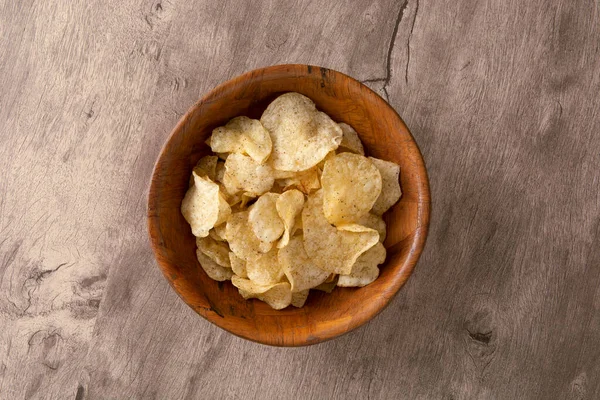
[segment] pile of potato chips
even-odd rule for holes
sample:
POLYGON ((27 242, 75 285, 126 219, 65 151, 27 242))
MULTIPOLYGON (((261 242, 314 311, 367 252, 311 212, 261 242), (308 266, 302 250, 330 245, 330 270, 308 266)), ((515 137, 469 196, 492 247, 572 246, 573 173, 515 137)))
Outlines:
POLYGON ((193 171, 189 188, 180 208, 196 237, 198 260, 209 277, 218 281, 231 280, 245 299, 258 298, 278 310, 288 306, 303 307, 311 288, 330 292, 336 286, 353 287, 364 286, 374 281, 379 275, 378 265, 385 261, 386 251, 383 245, 387 229, 381 215, 398 201, 401 195, 399 183, 399 167, 394 163, 365 156, 362 144, 356 132, 347 124, 334 122, 328 115, 317 110, 311 99, 297 93, 286 93, 273 101, 258 120, 238 116, 222 127, 216 128, 207 142, 215 154, 201 158, 193 171))

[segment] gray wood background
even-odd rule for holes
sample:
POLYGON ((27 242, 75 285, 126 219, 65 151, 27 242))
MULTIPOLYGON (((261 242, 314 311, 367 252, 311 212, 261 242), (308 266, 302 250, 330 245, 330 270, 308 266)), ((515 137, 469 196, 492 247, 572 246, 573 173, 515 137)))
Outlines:
POLYGON ((75 1, 0 0, 0 399, 599 399, 600 391, 600 7, 598 0, 568 0, 236 1, 183 0, 75 1), (369 324, 336 340, 306 348, 284 349, 267 347, 236 338, 196 316, 170 288, 153 261, 146 232, 146 193, 152 166, 163 141, 180 116, 204 93, 223 81, 253 68, 287 62, 316 64, 348 73, 380 92, 401 114, 421 147, 430 175, 433 202, 431 230, 426 248, 414 274, 389 307, 369 324))

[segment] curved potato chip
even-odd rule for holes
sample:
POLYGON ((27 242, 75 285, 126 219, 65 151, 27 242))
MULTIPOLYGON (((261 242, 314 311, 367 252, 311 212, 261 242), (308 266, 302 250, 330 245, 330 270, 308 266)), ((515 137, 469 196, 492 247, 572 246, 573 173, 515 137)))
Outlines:
POLYGON ((371 157, 368 157, 379 171, 382 178, 382 188, 381 193, 374 204, 372 210, 373 214, 381 215, 384 213, 400 199, 402 193, 399 182, 399 176, 400 170, 399 166, 395 163, 371 157))
POLYGON ((342 140, 337 151, 344 150, 357 154, 364 155, 364 150, 363 145, 357 133, 349 124, 341 123, 337 124, 341 127, 343 134, 342 140))
POLYGON ((338 280, 337 285, 341 287, 362 287, 371 283, 379 276, 379 270, 378 265, 384 263, 386 256, 386 248, 379 242, 360 256, 355 263, 350 274, 346 275, 340 275, 338 280))
POLYGON ((197 249, 196 254, 199 262, 202 268, 207 274, 211 279, 218 281, 223 281, 231 279, 233 275, 233 271, 220 265, 215 262, 209 257, 200 251, 200 249, 197 249))
POLYGON ((227 219, 231 213, 231 209, 223 197, 219 192, 219 186, 206 177, 201 177, 193 171, 194 185, 189 188, 181 204, 181 211, 184 217, 191 227, 192 233, 198 237, 207 237, 210 229, 227 219))
POLYGON ((321 186, 319 176, 320 171, 316 165, 308 170, 297 172, 292 175, 287 177, 280 180, 281 184, 285 190, 294 187, 306 194, 308 194, 320 188, 321 186))
POLYGON ((298 308, 302 308, 305 303, 309 294, 309 289, 299 292, 292 293, 291 305, 298 308))
POLYGON ((215 167, 215 182, 223 183, 223 180, 225 172, 225 162, 218 160, 218 161, 215 167))
POLYGON ((386 228, 386 224, 382 217, 371 213, 369 213, 361 217, 357 222, 357 224, 376 230, 379 234, 379 241, 384 242, 386 238, 387 233, 386 228))
POLYGON ((276 248, 268 252, 255 259, 249 260, 246 264, 246 268, 248 279, 257 284, 266 285, 274 284, 282 281, 284 273, 278 259, 278 251, 276 248))
POLYGON ((246 261, 245 261, 237 256, 232 252, 230 252, 229 255, 231 268, 234 274, 242 278, 248 278, 247 273, 246 265, 246 261))
POLYGON ((262 241, 270 243, 278 239, 284 233, 284 223, 277 211, 276 203, 280 195, 273 193, 266 193, 260 197, 251 207, 249 211, 249 222, 255 235, 262 241))
POLYGON ((226 229, 226 238, 232 251, 240 258, 247 261, 255 259, 261 256, 264 252, 268 252, 270 249, 271 243, 265 244, 259 240, 253 232, 248 220, 249 211, 242 211, 232 214, 227 222, 226 229), (267 249, 266 245, 270 245, 267 249))
POLYGON ((376 230, 357 225, 347 225, 337 228, 329 224, 323 212, 323 190, 319 190, 310 196, 302 212, 304 247, 316 266, 330 273, 349 274, 355 261, 359 256, 378 242, 379 234, 376 230))
POLYGON ((196 244, 198 249, 204 254, 219 265, 227 268, 231 268, 229 256, 229 247, 226 242, 214 240, 212 237, 208 236, 209 237, 196 238, 196 244))
POLYGON ((216 170, 218 158, 217 156, 208 155, 210 156, 205 156, 200 159, 197 163, 193 170, 197 175, 201 176, 205 175, 214 182, 216 178, 216 170))
POLYGON ((252 158, 241 154, 234 153, 229 155, 225 164, 225 173, 223 179, 223 183, 228 194, 232 195, 241 191, 247 193, 251 196, 257 196, 270 190, 274 182, 271 166, 256 163, 252 158))
POLYGON ((218 199, 218 217, 215 223, 215 227, 227 221, 231 214, 231 208, 225 199, 223 195, 219 192, 218 199))
POLYGON ((334 290, 337 285, 338 280, 339 276, 338 274, 332 274, 325 282, 315 287, 314 289, 328 293, 330 293, 334 290))
POLYGON ((382 182, 381 176, 378 170, 369 159, 363 156, 350 153, 342 153, 332 158, 325 163, 321 180, 323 188, 323 211, 328 221, 335 225, 354 223, 370 211, 381 192, 382 182))
POLYGON ((250 156, 255 161, 261 164, 268 158, 271 153, 272 147, 272 141, 269 133, 259 120, 254 120, 244 116, 231 119, 225 126, 214 129, 211 137, 209 143, 212 150, 217 153, 237 153, 250 156))
MULTIPOLYGON (((209 233, 208 237, 209 237, 216 241, 226 241, 221 236, 220 237, 214 228, 210 230, 209 233)), ((222 223, 221 225, 223 225, 222 223)))
POLYGON ((290 282, 292 292, 297 292, 306 290, 317 286, 324 282, 331 274, 316 266, 311 258, 307 253, 304 247, 303 238, 297 237, 291 239, 287 246, 279 250, 278 259, 283 271, 290 282))
POLYGON ((211 232, 214 232, 213 238, 216 240, 226 241, 226 225, 227 224, 223 223, 222 224, 215 226, 211 232))
POLYGON ((277 199, 276 204, 276 210, 282 221, 284 226, 284 230, 283 235, 278 244, 278 248, 282 248, 286 246, 290 240, 290 236, 294 233, 293 229, 294 229, 296 219, 300 214, 304 205, 304 196, 299 190, 288 190, 280 195, 277 199))
POLYGON ((286 93, 275 99, 267 108, 261 116, 261 123, 270 132, 273 146, 270 161, 275 169, 285 171, 302 171, 313 167, 326 156, 329 151, 337 149, 342 139, 342 129, 325 113, 317 111, 315 104, 307 97, 298 93, 286 93))
POLYGON ((292 295, 290 284, 286 282, 277 283, 272 285, 260 285, 249 280, 238 277, 234 275, 231 279, 234 286, 238 288, 239 292, 244 299, 257 298, 265 302, 274 309, 279 310, 291 305, 292 295))

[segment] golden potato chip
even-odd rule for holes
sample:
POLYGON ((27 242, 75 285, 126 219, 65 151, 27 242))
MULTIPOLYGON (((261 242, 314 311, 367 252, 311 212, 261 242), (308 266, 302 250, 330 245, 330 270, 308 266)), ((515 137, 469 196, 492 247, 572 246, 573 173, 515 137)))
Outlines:
POLYGON ((235 253, 231 252, 229 254, 231 268, 234 274, 242 278, 248 278, 247 273, 246 265, 246 261, 236 256, 235 253))
POLYGON ((257 163, 250 157, 240 154, 232 153, 227 159, 225 163, 225 173, 223 179, 223 183, 228 194, 232 195, 241 191, 255 197, 270 190, 273 185, 274 180, 271 167, 257 163))
POLYGON ((304 205, 304 196, 299 190, 289 190, 284 192, 277 198, 276 205, 276 210, 282 221, 284 226, 284 230, 283 235, 278 244, 278 248, 284 248, 288 243, 291 235, 294 233, 295 221, 299 217, 304 205))
POLYGON ((215 182, 223 183, 223 180, 225 172, 225 162, 219 160, 216 165, 215 168, 215 182))
POLYGON ((277 210, 276 206, 276 202, 280 195, 273 193, 266 193, 260 197, 249 209, 249 221, 254 233, 261 241, 270 243, 280 238, 284 231, 284 223, 277 210))
POLYGON ((381 192, 382 183, 381 176, 378 170, 369 159, 363 156, 350 153, 342 153, 332 158, 325 163, 321 180, 323 188, 323 211, 328 221, 335 225, 354 223, 370 211, 381 192))
POLYGON ((349 274, 355 261, 359 256, 378 242, 379 236, 378 232, 372 229, 357 225, 346 225, 336 228, 327 221, 323 212, 323 189, 310 195, 302 213, 302 217, 304 241, 304 247, 316 266, 330 273, 349 274))
POLYGON ((211 279, 218 281, 223 281, 231 279, 233 275, 233 271, 229 268, 224 267, 218 264, 209 257, 203 253, 200 249, 197 249, 196 253, 198 260, 200 264, 203 269, 211 279))
POLYGON ((215 223, 215 227, 227 221, 231 214, 231 208, 225 199, 223 195, 219 192, 218 199, 218 217, 215 223))
POLYGON ((227 224, 223 223, 222 224, 215 226, 211 232, 215 233, 212 235, 215 240, 219 240, 224 241, 226 240, 225 234, 226 236, 226 225, 227 224))
POLYGON ((297 172, 290 176, 286 178, 280 179, 281 185, 285 191, 291 188, 296 188, 306 194, 308 194, 314 191, 319 189, 321 186, 319 176, 320 172, 317 166, 316 166, 304 171, 297 172))
POLYGON ((231 209, 223 197, 219 192, 219 186, 206 177, 203 177, 193 172, 194 184, 187 192, 181 204, 181 211, 184 217, 191 227, 192 233, 198 237, 207 237, 210 229, 227 219, 231 213, 231 209))
POLYGON ((279 250, 279 263, 282 269, 290 283, 292 292, 297 292, 306 290, 312 288, 321 284, 329 277, 330 273, 323 270, 315 265, 313 261, 306 252, 304 246, 303 239, 299 237, 295 237, 290 240, 287 246, 279 250))
POLYGON ((278 180, 281 179, 285 179, 294 177, 297 173, 297 171, 283 171, 275 169, 273 169, 273 175, 274 179, 278 180))
POLYGON ((399 176, 400 170, 399 166, 395 163, 371 157, 368 157, 379 171, 382 178, 382 189, 380 194, 373 206, 372 213, 377 215, 381 215, 384 213, 400 199, 402 193, 399 182, 399 176))
POLYGON ((299 292, 292 293, 291 305, 295 307, 299 308, 303 307, 307 299, 309 294, 309 289, 299 292))
POLYGON ((338 280, 337 285, 341 287, 362 287, 371 283, 379 276, 379 270, 378 265, 384 263, 386 256, 386 248, 379 242, 360 256, 353 265, 351 273, 347 275, 340 275, 338 280))
POLYGON ((315 104, 308 98, 298 93, 286 93, 275 99, 264 112, 261 118, 261 123, 270 132, 273 146, 270 161, 275 169, 285 171, 302 171, 313 167, 326 156, 329 151, 337 149, 342 139, 342 129, 324 113, 317 111, 315 104))
POLYGON ((319 175, 321 175, 324 167, 324 164, 330 159, 336 156, 336 151, 330 151, 317 165, 317 166, 319 170, 319 175))
POLYGON ((382 217, 371 213, 369 213, 361 217, 357 222, 357 224, 376 230, 379 234, 379 241, 384 242, 386 238, 387 231, 386 230, 386 224, 382 217))
POLYGON ((212 150, 217 153, 237 153, 247 155, 260 164, 264 163, 271 153, 272 147, 272 143, 270 134, 263 126, 260 121, 241 116, 231 119, 225 126, 214 129, 209 140, 209 144, 212 150))
POLYGON ((200 237, 196 238, 196 244, 198 249, 212 260, 221 266, 228 268, 232 268, 231 267, 229 256, 230 249, 226 242, 222 241, 217 241, 209 236, 207 237, 200 237))
POLYGON ((341 127, 343 134, 342 140, 338 149, 338 151, 348 151, 357 154, 364 155, 364 149, 361 141, 357 133, 349 124, 342 123, 337 124, 341 127))
POLYGON ((248 279, 257 284, 266 285, 274 284, 282 281, 284 273, 278 259, 278 249, 275 248, 270 251, 253 260, 249 260, 246 264, 246 268, 248 279))
POLYGON ((197 175, 201 176, 206 175, 210 180, 215 181, 216 177, 216 169, 217 165, 218 157, 209 155, 210 156, 205 156, 200 159, 196 165, 193 170, 197 175))
MULTIPOLYGON (((209 233, 208 237, 209 237, 216 241, 222 241, 226 240, 224 239, 220 236, 218 234, 214 228, 210 230, 209 233)), ((222 223, 221 225, 223 225, 222 223)))
POLYGON ((328 293, 330 293, 334 290, 337 285, 339 275, 335 274, 330 275, 333 277, 331 281, 327 280, 323 283, 313 288, 313 289, 321 291, 328 293))
POLYGON ((248 194, 249 193, 242 193, 240 197, 241 198, 240 205, 241 208, 247 208, 248 204, 253 200, 257 197, 256 196, 248 194))
POLYGON ((256 259, 264 253, 269 251, 270 247, 267 248, 266 245, 272 245, 269 243, 265 244, 258 239, 252 230, 248 220, 249 212, 247 211, 243 211, 232 214, 227 223, 225 236, 231 249, 237 256, 246 261, 256 259))
POLYGON ((270 285, 262 285, 255 283, 250 280, 241 278, 234 275, 231 279, 234 286, 238 288, 240 293, 244 299, 257 298, 263 301, 276 310, 283 309, 291 304, 292 296, 291 288, 289 283, 283 282, 270 285))
POLYGON ((260 241, 259 247, 259 251, 262 253, 268 253, 273 247, 273 243, 271 242, 266 242, 260 241))

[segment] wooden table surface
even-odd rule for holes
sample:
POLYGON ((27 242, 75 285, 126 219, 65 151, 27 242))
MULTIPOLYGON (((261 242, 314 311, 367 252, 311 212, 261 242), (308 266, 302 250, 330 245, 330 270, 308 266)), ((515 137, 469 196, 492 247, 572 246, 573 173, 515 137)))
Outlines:
POLYGON ((599 399, 600 387, 600 3, 596 0, 551 0, 265 1, 136 0, 132 1, 68 1, 0 0, 0 399, 599 399), (428 243, 413 276, 387 309, 364 327, 337 339, 311 347, 288 349, 268 347, 239 339, 200 318, 178 298, 156 267, 146 232, 146 197, 150 173, 159 149, 177 120, 201 95, 219 83, 250 69, 280 63, 309 63, 342 71, 370 85, 397 109, 419 143, 429 171, 433 203, 428 243))

